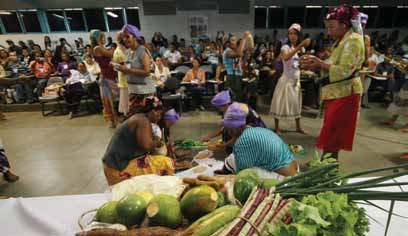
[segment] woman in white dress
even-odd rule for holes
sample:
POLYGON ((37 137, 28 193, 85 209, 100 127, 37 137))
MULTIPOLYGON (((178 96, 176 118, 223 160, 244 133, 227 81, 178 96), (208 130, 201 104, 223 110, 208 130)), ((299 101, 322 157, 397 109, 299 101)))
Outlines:
POLYGON ((280 136, 279 123, 279 119, 296 119, 296 131, 303 134, 307 134, 301 127, 300 121, 302 104, 302 97, 300 83, 299 57, 297 53, 304 47, 307 47, 310 43, 310 39, 306 39, 301 42, 301 26, 295 23, 291 25, 288 31, 288 44, 283 46, 282 45, 280 57, 282 58, 284 67, 283 73, 278 82, 274 92, 270 109, 270 114, 275 118, 275 132, 280 136))

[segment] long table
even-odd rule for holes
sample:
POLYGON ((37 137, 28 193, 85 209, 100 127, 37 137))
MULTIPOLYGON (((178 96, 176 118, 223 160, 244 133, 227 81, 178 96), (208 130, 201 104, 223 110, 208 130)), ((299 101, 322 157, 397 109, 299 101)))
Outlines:
MULTIPOLYGON (((95 194, 57 196, 47 197, 25 198, 13 198, 5 200, 0 200, 0 235, 5 236, 71 236, 80 230, 77 221, 80 215, 85 212, 97 208, 109 200, 110 196, 108 193, 99 193, 95 194)), ((368 215, 383 225, 381 225, 370 219, 371 226, 368 236, 375 236, 384 235, 385 226, 389 214, 374 207, 362 205, 367 211, 368 215)), ((408 220, 393 216, 391 220, 388 236, 400 236, 405 235, 408 228, 408 220)), ((394 213, 404 215, 408 215, 408 202, 395 202, 394 213)), ((385 208, 389 208, 390 202, 386 201, 375 201, 375 203, 385 208)), ((401 182, 408 182, 408 175, 397 179, 401 182)), ((401 191, 399 188, 384 188, 384 190, 401 191)))

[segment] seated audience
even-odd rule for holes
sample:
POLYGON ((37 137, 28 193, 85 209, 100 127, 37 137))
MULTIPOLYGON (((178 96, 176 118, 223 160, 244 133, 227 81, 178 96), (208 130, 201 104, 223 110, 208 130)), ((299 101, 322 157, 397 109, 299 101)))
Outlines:
POLYGON ((6 40, 6 44, 7 43, 9 47, 8 48, 8 52, 17 52, 17 55, 21 55, 21 52, 22 48, 16 45, 15 44, 12 40, 6 40))
POLYGON ((52 42, 49 36, 44 36, 44 44, 45 50, 50 50, 52 53, 55 49, 55 42, 52 42))
MULTIPOLYGON (((0 50, 0 65, 4 67, 2 68, 7 68, 9 60, 9 52, 6 50, 0 50)), ((13 50, 12 52, 14 52, 13 50)))
POLYGON ((49 78, 52 72, 52 65, 45 61, 40 51, 36 51, 35 53, 34 51, 34 61, 31 62, 29 66, 31 71, 31 73, 33 73, 35 77, 34 79, 24 79, 26 80, 24 84, 26 94, 28 103, 33 103, 36 98, 34 100, 33 95, 33 93, 34 85, 37 89, 37 97, 41 97, 47 84, 49 78))
POLYGON ((77 69, 77 65, 75 61, 73 60, 70 59, 72 58, 68 55, 69 54, 64 52, 62 53, 61 54, 61 62, 58 64, 56 72, 64 78, 65 81, 70 75, 70 70, 73 69, 77 69))
POLYGON ((392 100, 392 99, 394 92, 395 79, 394 74, 395 69, 393 65, 394 64, 391 64, 389 59, 392 58, 392 48, 387 48, 385 52, 385 59, 382 63, 378 64, 376 70, 372 75, 380 77, 384 77, 388 80, 382 81, 376 80, 375 83, 383 88, 382 97, 386 100, 392 100))
POLYGON ((22 49, 22 54, 20 58, 21 63, 27 67, 27 69, 30 63, 33 59, 33 58, 30 54, 29 50, 27 49, 22 49))
POLYGON ((197 56, 195 52, 195 49, 191 46, 189 47, 188 48, 185 54, 184 59, 185 62, 190 62, 195 58, 197 58, 197 56))
POLYGON ((98 63, 96 63, 91 54, 87 54, 85 57, 85 61, 84 62, 86 66, 87 70, 90 74, 91 76, 91 80, 94 81, 98 78, 101 71, 101 70, 98 63))
POLYGON ((197 107, 201 110, 205 110, 205 109, 202 104, 202 94, 204 90, 205 92, 205 82, 206 84, 205 72, 204 70, 200 68, 200 64, 199 59, 195 58, 197 59, 193 59, 192 64, 193 64, 193 68, 189 70, 186 74, 183 79, 183 82, 189 82, 190 84, 187 88, 190 93, 192 93, 192 97, 194 104, 195 107, 198 108, 197 107))
POLYGON ((164 85, 166 80, 170 78, 170 72, 169 68, 164 65, 160 56, 156 56, 158 57, 155 57, 155 64, 156 62, 155 70, 153 75, 153 79, 157 88, 157 89, 162 90, 164 89, 164 85))
POLYGON ((86 69, 86 65, 81 61, 78 65, 78 70, 70 70, 70 76, 67 80, 65 85, 60 89, 60 94, 64 99, 66 103, 69 114, 70 119, 74 118, 77 114, 80 103, 83 96, 85 95, 84 84, 91 82, 91 78, 90 73, 86 69))
POLYGON ((164 58, 165 58, 169 61, 170 65, 170 68, 172 68, 176 66, 177 64, 181 63, 182 59, 181 53, 178 51, 177 50, 174 44, 170 44, 169 48, 164 54, 164 58))
POLYGON ((219 58, 219 63, 217 66, 215 75, 215 79, 217 83, 218 89, 218 91, 221 91, 225 89, 224 84, 226 80, 227 73, 225 65, 223 62, 221 55, 219 58))

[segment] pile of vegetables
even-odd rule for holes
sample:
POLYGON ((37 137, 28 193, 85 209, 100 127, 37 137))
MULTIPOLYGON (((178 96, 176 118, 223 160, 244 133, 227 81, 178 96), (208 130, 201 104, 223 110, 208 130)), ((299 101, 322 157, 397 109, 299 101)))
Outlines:
POLYGON ((394 166, 368 170, 351 173, 338 173, 338 164, 333 159, 329 159, 322 161, 314 159, 310 164, 309 170, 292 177, 286 179, 276 185, 276 191, 285 197, 290 197, 301 198, 304 196, 316 194, 323 192, 331 191, 337 193, 343 193, 347 194, 348 200, 355 201, 385 200, 408 201, 408 192, 393 192, 370 190, 382 187, 388 187, 408 185, 406 182, 400 183, 396 181, 389 183, 383 183, 385 182, 408 174, 407 170, 400 171, 408 166, 408 164, 394 166), (357 182, 348 183, 349 178, 361 177, 370 174, 378 173, 384 171, 393 171, 393 174, 373 178, 357 182))
POLYGON ((331 192, 324 192, 316 195, 310 195, 303 198, 301 202, 295 201, 289 211, 290 219, 289 221, 281 220, 267 225, 267 229, 264 235, 276 236, 274 235, 285 236, 306 236, 310 235, 319 236, 339 235, 348 236, 363 236, 369 231, 369 223, 364 210, 348 200, 346 194, 338 194, 331 192))
MULTIPOLYGON (((387 211, 374 204, 371 200, 408 201, 408 192, 388 192, 371 190, 380 187, 408 185, 408 183, 388 182, 394 178, 408 174, 408 171, 399 170, 408 167, 408 164, 344 174, 338 173, 338 165, 333 159, 327 158, 322 161, 318 158, 313 158, 307 171, 279 182, 273 179, 261 179, 255 171, 248 169, 236 174, 233 191, 229 190, 225 180, 215 177, 200 175, 195 178, 184 178, 183 182, 187 187, 180 200, 171 195, 142 193, 130 194, 117 201, 112 201, 105 204, 98 210, 96 217, 98 221, 112 224, 119 223, 136 229, 115 232, 111 229, 101 229, 84 232, 77 235, 84 236, 124 235, 131 236, 145 235, 204 236, 335 236, 363 236, 369 231, 369 222, 365 210, 356 204, 368 204, 387 211), (393 171, 392 174, 352 183, 347 182, 349 178, 358 177, 383 171, 393 171), (227 196, 231 203, 226 200, 227 196)), ((389 216, 393 215, 391 208, 389 216)))
POLYGON ((174 143, 174 147, 177 148, 181 149, 185 149, 189 150, 193 148, 206 148, 208 145, 208 143, 199 141, 197 140, 189 139, 185 139, 183 140, 176 140, 174 143))
MULTIPOLYGON (((208 236, 212 234, 224 225, 235 219, 237 215, 240 211, 240 207, 235 205, 228 205, 224 193, 218 192, 212 187, 208 185, 192 185, 188 191, 183 195, 180 201, 175 197, 167 194, 158 194, 154 196, 145 192, 127 195, 118 201, 111 201, 106 203, 97 210, 95 220, 104 223, 125 225, 128 229, 136 227, 135 229, 122 231, 110 228, 96 229, 79 233, 76 235, 83 236, 94 236, 117 235, 136 236, 140 235, 161 236, 170 235, 174 236, 178 235, 183 236, 208 236)), ((215 182, 220 183, 207 176, 200 176, 201 181, 215 182)))

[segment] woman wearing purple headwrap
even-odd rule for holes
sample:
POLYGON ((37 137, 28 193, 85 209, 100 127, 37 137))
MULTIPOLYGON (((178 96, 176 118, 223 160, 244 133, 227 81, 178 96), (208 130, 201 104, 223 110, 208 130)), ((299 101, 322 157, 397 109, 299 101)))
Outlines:
POLYGON ((151 70, 151 55, 141 43, 141 34, 137 27, 129 24, 125 24, 122 29, 123 34, 122 37, 125 46, 129 49, 131 49, 126 52, 128 60, 125 65, 117 65, 116 69, 121 72, 126 73, 129 91, 129 116, 136 113, 141 112, 143 99, 154 94, 156 90, 154 83, 150 76, 151 70))
POLYGON ((164 114, 161 121, 159 123, 160 128, 163 130, 163 136, 162 134, 163 140, 167 148, 167 156, 174 157, 173 142, 170 136, 170 129, 180 118, 179 114, 174 110, 176 109, 171 109, 164 113, 164 114))
MULTIPOLYGON (((217 150, 226 149, 227 154, 230 154, 232 151, 232 146, 234 141, 228 134, 222 124, 218 129, 206 136, 202 138, 202 141, 209 141, 214 138, 222 135, 222 139, 223 143, 221 144, 216 144, 215 146, 217 150)), ((231 96, 229 90, 227 90, 217 93, 211 101, 211 104, 217 108, 219 112, 220 112, 224 115, 227 110, 232 103, 231 96)), ((261 127, 266 128, 265 124, 257 112, 247 105, 245 104, 241 104, 242 107, 245 107, 246 115, 246 125, 253 127, 261 127)))
POLYGON ((229 107, 224 116, 222 123, 230 136, 235 140, 232 154, 225 159, 225 165, 223 169, 216 172, 217 173, 237 173, 243 169, 252 168, 260 168, 268 171, 272 171, 284 176, 294 176, 298 171, 298 166, 293 154, 285 143, 271 130, 259 127, 248 127, 246 124, 246 118, 247 114, 244 107, 239 103, 232 103, 229 107))

